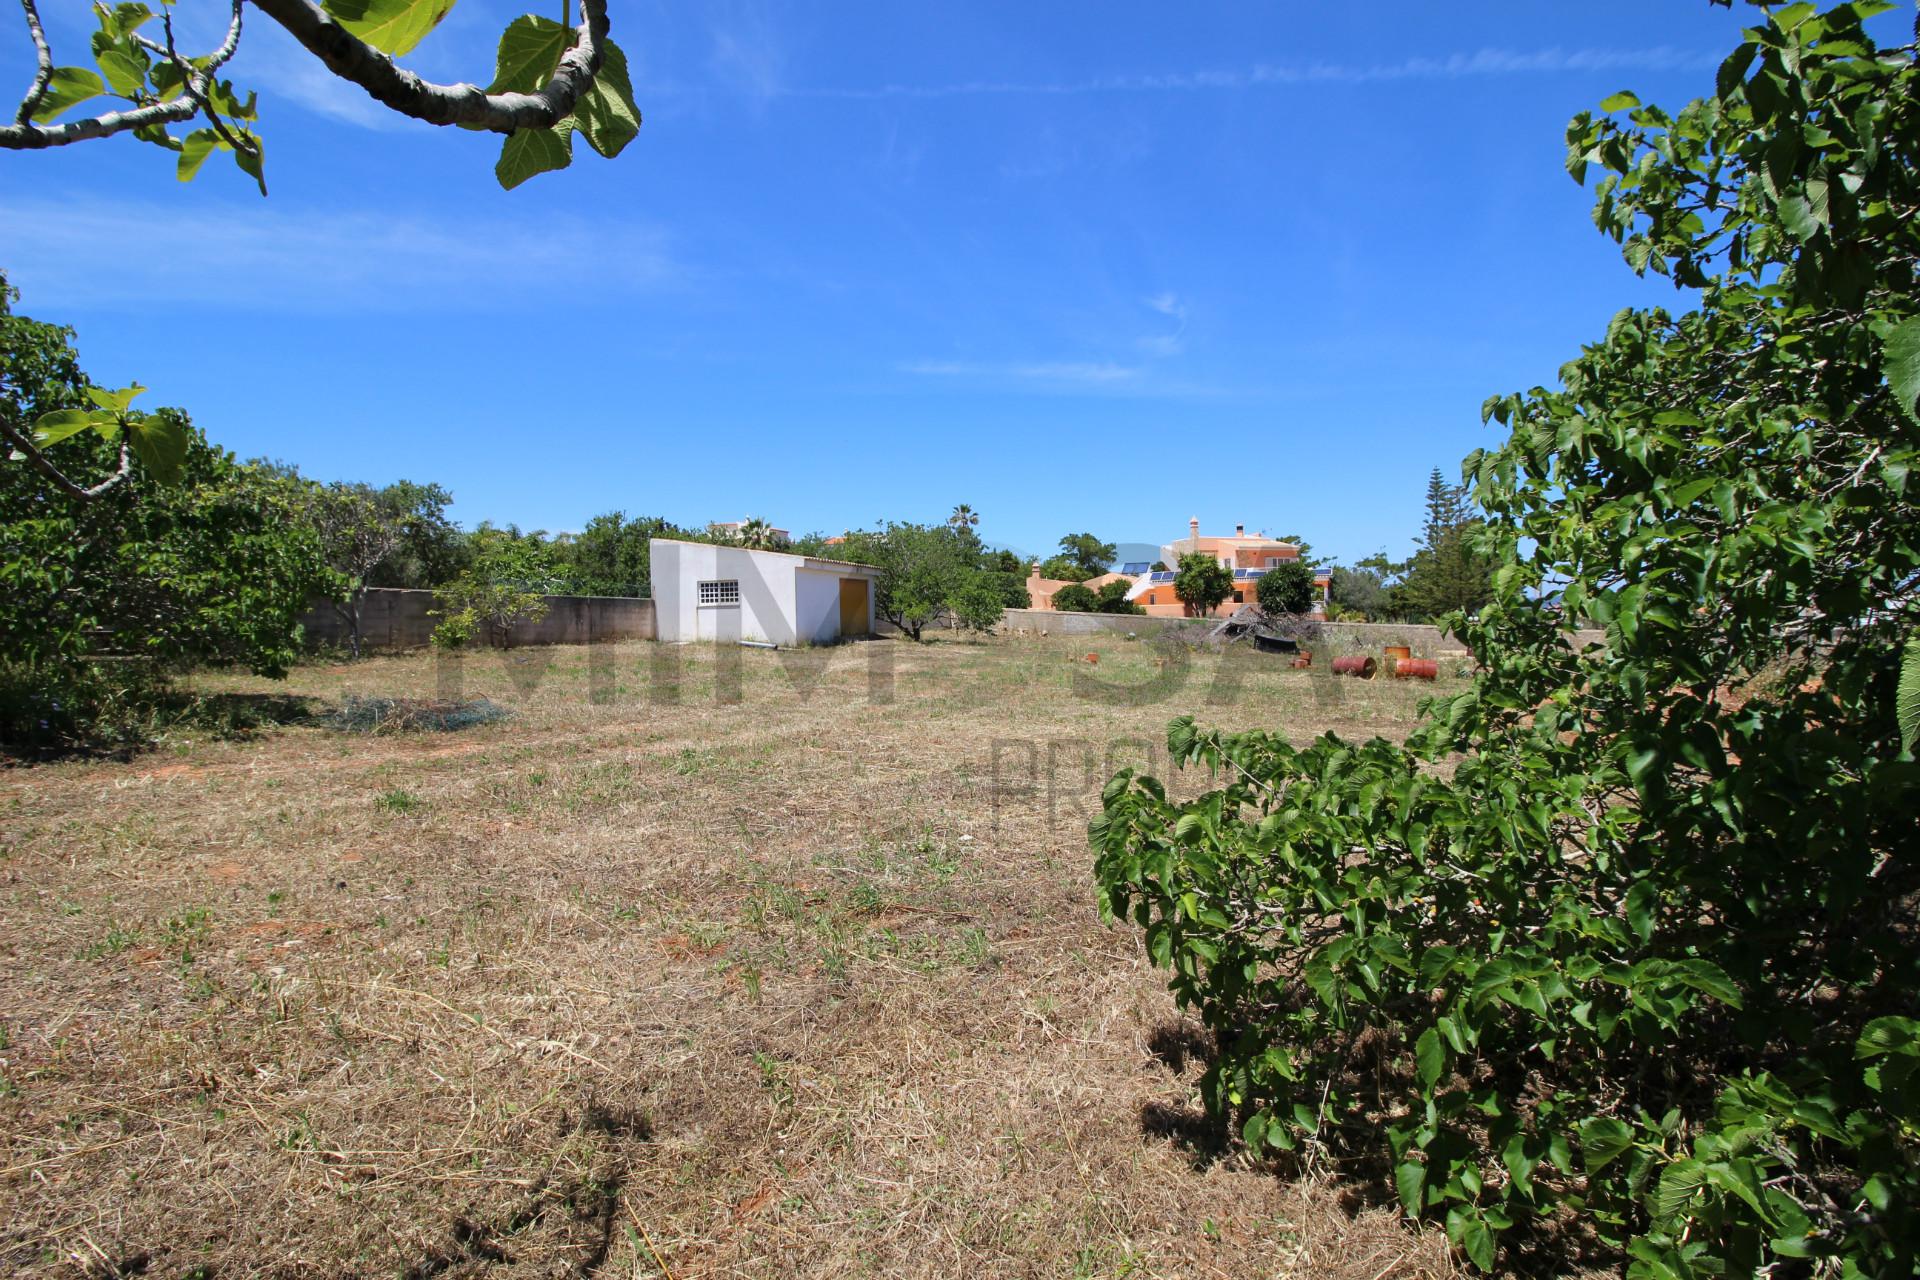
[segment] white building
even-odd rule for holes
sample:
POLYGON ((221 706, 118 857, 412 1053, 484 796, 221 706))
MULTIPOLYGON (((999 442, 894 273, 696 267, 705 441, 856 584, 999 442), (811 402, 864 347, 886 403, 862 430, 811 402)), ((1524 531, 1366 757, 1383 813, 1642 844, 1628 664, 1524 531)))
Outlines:
POLYGON ((826 643, 844 637, 871 635, 873 631, 875 585, 879 571, 872 566, 795 554, 654 538, 649 542, 657 640, 668 643, 752 640, 777 644, 826 643))

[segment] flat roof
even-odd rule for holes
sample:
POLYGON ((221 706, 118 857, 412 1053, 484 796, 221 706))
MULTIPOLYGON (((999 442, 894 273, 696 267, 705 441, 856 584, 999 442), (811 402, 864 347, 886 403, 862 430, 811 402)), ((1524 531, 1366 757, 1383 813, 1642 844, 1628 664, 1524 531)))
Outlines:
POLYGON ((746 547, 728 543, 704 542, 667 538, 650 538, 649 542, 659 542, 687 546, 707 546, 759 555, 770 555, 800 561, 803 568, 816 566, 855 570, 876 576, 880 571, 878 567, 869 564, 812 556, 795 552, 746 547))

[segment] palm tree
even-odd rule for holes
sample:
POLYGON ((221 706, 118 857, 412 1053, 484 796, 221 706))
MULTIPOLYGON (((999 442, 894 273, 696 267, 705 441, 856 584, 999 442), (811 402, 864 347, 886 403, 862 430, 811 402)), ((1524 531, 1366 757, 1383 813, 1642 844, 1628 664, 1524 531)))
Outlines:
POLYGON ((955 507, 948 521, 949 525, 957 529, 968 530, 975 528, 979 522, 979 516, 970 505, 962 503, 955 507))
POLYGON ((765 521, 757 517, 749 517, 739 528, 737 536, 742 545, 754 549, 770 549, 779 545, 779 539, 774 529, 765 521))

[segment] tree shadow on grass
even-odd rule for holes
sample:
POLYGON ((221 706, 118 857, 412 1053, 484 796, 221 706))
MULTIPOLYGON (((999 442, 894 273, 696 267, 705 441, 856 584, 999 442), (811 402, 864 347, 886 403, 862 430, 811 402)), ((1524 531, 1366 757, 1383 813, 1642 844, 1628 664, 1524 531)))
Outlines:
POLYGON ((264 728, 310 724, 325 707, 321 700, 312 696, 276 693, 220 693, 216 694, 183 694, 172 700, 183 722, 225 737, 245 737, 264 728))
MULTIPOLYGON (((1385 1127, 1387 1116, 1370 1113, 1365 1123, 1328 1136, 1328 1142, 1302 1141, 1295 1150, 1262 1156, 1255 1165, 1284 1180, 1314 1179, 1326 1185, 1339 1209, 1351 1219, 1371 1210, 1402 1211, 1385 1127)), ((1619 1264, 1619 1254, 1605 1246, 1569 1212, 1520 1222, 1501 1236, 1497 1274, 1539 1278, 1572 1276, 1619 1264)), ((1241 1115, 1215 1115, 1194 1103, 1155 1099, 1140 1106, 1139 1121, 1143 1137, 1167 1141, 1184 1152, 1196 1171, 1205 1171, 1242 1149, 1237 1137, 1241 1115)), ((1219 1050, 1215 1034, 1189 1017, 1174 1017, 1152 1027, 1145 1038, 1148 1049, 1175 1080, 1188 1087, 1217 1062, 1219 1050)), ((1411 1091, 1411 1079, 1393 1083, 1394 1066, 1362 1037, 1347 1073, 1335 1086, 1352 1095, 1360 1090, 1411 1091)), ((1426 1226, 1438 1230, 1438 1218, 1428 1218, 1426 1226)))
MULTIPOLYGON (((1165 1140, 1183 1151, 1196 1171, 1204 1171, 1229 1153, 1231 1144, 1226 1118, 1212 1115, 1203 1106, 1151 1099, 1140 1107, 1139 1119, 1142 1131, 1148 1137, 1165 1140)), ((1149 1051, 1174 1077, 1184 1080, 1193 1068, 1203 1069, 1211 1064, 1218 1051, 1212 1033, 1190 1018, 1176 1017, 1150 1028, 1145 1040, 1149 1051)))
POLYGON ((137 685, 93 699, 58 688, 15 699, 0 714, 0 761, 20 764, 75 760, 130 760, 153 747, 163 735, 184 731, 224 739, 247 739, 271 728, 310 724, 325 705, 313 697, 278 693, 198 693, 175 686, 137 685))

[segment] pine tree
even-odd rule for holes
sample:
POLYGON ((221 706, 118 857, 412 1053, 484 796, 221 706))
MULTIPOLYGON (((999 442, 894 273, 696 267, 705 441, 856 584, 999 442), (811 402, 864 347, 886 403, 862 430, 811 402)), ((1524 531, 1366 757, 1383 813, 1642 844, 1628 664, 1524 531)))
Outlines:
POLYGON ((1456 611, 1473 613, 1491 598, 1491 563, 1473 548, 1473 532, 1480 523, 1468 500, 1465 486, 1448 484, 1438 467, 1430 473, 1426 497, 1426 517, 1421 540, 1404 583, 1405 600, 1418 612, 1434 618, 1456 611))

